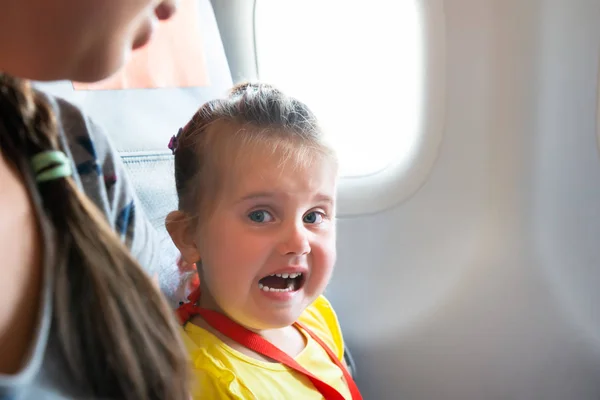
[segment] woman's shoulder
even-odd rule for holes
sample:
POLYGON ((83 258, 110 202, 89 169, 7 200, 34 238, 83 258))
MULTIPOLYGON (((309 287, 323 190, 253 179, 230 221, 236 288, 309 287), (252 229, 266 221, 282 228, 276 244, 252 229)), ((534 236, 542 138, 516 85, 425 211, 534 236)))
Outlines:
POLYGON ((72 161, 74 169, 73 178, 80 188, 105 216, 110 225, 119 235, 143 267, 152 275, 158 272, 159 243, 156 231, 151 224, 134 189, 120 155, 104 130, 82 111, 80 107, 61 98, 38 90, 39 94, 44 97, 52 109, 56 120, 59 137, 63 151, 72 161))

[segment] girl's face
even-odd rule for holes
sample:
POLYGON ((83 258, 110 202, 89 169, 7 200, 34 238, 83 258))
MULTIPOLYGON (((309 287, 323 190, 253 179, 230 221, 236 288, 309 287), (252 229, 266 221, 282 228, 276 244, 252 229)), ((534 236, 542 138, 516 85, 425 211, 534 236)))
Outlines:
POLYGON ((175 0, 0 0, 0 38, 0 70, 16 76, 38 80, 58 80, 65 79, 84 82, 97 81, 114 73, 124 64, 131 50, 147 43, 151 36, 158 19, 167 19, 175 11, 175 0))
POLYGON ((330 160, 317 158, 303 166, 281 165, 281 156, 265 151, 264 155, 256 157, 225 173, 223 189, 208 219, 191 233, 193 246, 181 252, 188 262, 202 261, 200 266, 202 293, 200 305, 224 312, 239 323, 253 330, 275 329, 291 325, 300 315, 324 290, 331 276, 336 258, 335 237, 335 209, 337 169, 330 160))

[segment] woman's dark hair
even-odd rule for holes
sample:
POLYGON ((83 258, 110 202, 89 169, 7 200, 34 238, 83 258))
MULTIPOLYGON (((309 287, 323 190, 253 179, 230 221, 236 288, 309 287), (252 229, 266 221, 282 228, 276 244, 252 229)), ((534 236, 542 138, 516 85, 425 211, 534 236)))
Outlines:
POLYGON ((52 317, 52 329, 56 332, 60 351, 66 362, 73 384, 97 398, 189 400, 187 361, 174 315, 154 283, 134 259, 99 211, 77 187, 73 179, 66 178, 36 183, 30 163, 32 156, 46 150, 61 150, 55 117, 44 96, 33 90, 27 81, 0 74, 0 150, 4 158, 15 167, 28 189, 33 203, 38 205, 38 219, 45 232, 43 257, 52 267, 53 304, 52 317))

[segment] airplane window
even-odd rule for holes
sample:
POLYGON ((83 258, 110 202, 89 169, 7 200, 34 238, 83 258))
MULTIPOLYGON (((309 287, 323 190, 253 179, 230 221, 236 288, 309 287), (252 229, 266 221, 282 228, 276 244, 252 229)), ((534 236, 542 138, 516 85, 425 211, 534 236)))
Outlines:
POLYGON ((338 153, 343 177, 358 177, 375 174, 384 170, 392 163, 411 162, 415 145, 419 140, 423 84, 422 77, 422 30, 417 1, 394 1, 350 2, 343 0, 256 0, 255 25, 257 64, 260 79, 275 84, 307 103, 318 116, 338 153))

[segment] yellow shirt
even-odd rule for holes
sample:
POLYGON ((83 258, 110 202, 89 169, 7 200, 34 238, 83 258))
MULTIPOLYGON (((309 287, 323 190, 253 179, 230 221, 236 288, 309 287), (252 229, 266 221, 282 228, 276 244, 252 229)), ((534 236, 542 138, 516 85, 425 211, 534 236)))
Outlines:
MULTIPOLYGON (((225 344, 210 332, 188 322, 184 328, 183 338, 193 366, 193 399, 222 399, 265 400, 290 399, 323 400, 322 396, 305 376, 294 371, 281 364, 261 361, 240 353, 225 344)), ((299 320, 323 340, 338 357, 342 361, 344 350, 341 331, 336 315, 328 301, 322 295, 302 313, 299 320)), ((343 379, 343 373, 330 359, 326 351, 304 331, 307 347, 294 359, 301 365, 320 379, 334 388, 346 398, 350 400, 351 396, 347 386, 343 379)))

